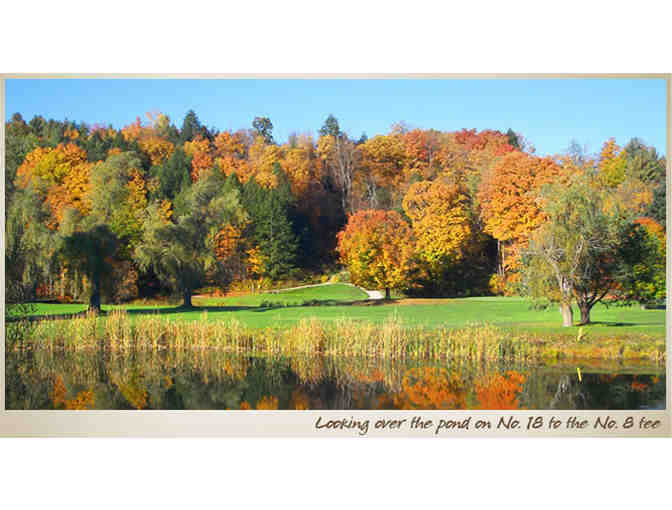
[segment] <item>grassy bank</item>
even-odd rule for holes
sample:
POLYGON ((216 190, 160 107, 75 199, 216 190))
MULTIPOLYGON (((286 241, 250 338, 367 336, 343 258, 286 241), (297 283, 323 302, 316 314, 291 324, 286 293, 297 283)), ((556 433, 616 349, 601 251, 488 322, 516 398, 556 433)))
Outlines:
MULTIPOLYGON (((544 310, 534 310, 527 299, 512 297, 480 297, 456 299, 402 299, 388 303, 365 301, 366 295, 356 288, 343 283, 288 291, 221 298, 194 298, 194 308, 187 310, 175 305, 128 304, 119 306, 103 305, 103 311, 125 310, 133 321, 156 315, 178 322, 228 322, 234 320, 250 328, 289 328, 301 322, 315 318, 323 322, 341 322, 346 320, 381 325, 393 317, 403 325, 430 328, 462 328, 478 323, 486 322, 513 333, 524 331, 533 336, 550 335, 563 335, 574 339, 578 333, 578 327, 562 328, 560 312, 555 307, 544 310)), ((592 337, 613 338, 611 337, 654 336, 661 339, 665 338, 665 310, 642 310, 638 307, 608 306, 599 303, 593 310, 592 317, 593 323, 582 329, 592 337)), ((35 314, 40 316, 77 313, 86 310, 85 304, 37 303, 35 314)), ((575 318, 579 316, 575 309, 575 318)))
POLYGON ((236 320, 224 321, 209 321, 206 316, 199 322, 176 321, 164 316, 147 316, 133 320, 125 311, 115 311, 105 316, 88 315, 67 320, 44 320, 33 324, 17 323, 8 325, 7 343, 9 349, 38 348, 102 349, 119 350, 147 349, 189 352, 212 349, 254 355, 292 356, 299 355, 323 355, 345 357, 364 357, 390 359, 422 359, 433 360, 452 359, 529 362, 533 361, 586 360, 594 359, 663 362, 665 357, 665 339, 643 334, 633 334, 626 337, 598 337, 581 330, 582 336, 508 329, 489 324, 467 327, 430 327, 406 324, 398 318, 391 317, 381 323, 348 319, 325 321, 314 318, 301 321, 281 329, 252 327, 236 320))

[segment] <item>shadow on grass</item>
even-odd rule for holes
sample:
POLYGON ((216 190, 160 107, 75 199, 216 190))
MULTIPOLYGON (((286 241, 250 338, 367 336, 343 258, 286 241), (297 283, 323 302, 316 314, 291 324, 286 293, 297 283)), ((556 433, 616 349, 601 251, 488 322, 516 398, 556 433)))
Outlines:
MULTIPOLYGON (((98 315, 104 317, 109 315, 118 310, 122 310, 129 315, 171 315, 187 313, 218 312, 233 312, 245 310, 255 310, 259 307, 253 306, 221 306, 217 307, 213 306, 196 306, 190 307, 178 306, 176 307, 151 308, 143 309, 125 308, 109 310, 101 310, 98 315)), ((80 312, 56 314, 46 314, 32 315, 25 317, 10 317, 6 318, 6 322, 16 322, 22 320, 34 321, 51 320, 64 320, 85 317, 89 314, 88 309, 80 312)))
POLYGON ((575 326, 579 327, 583 327, 585 326, 589 327, 593 326, 616 327, 623 327, 646 326, 657 326, 661 324, 658 322, 631 322, 609 321, 592 321, 588 324, 576 324, 575 326))
MULTIPOLYGON (((180 306, 169 308, 139 309, 123 309, 128 315, 167 315, 187 313, 220 312, 232 312, 248 310, 253 310, 257 308, 256 306, 194 306, 190 307, 180 306)), ((109 311, 104 313, 109 313, 109 311)))
POLYGON ((367 299, 365 300, 350 301, 328 300, 311 300, 300 303, 262 303, 256 307, 250 307, 253 311, 258 312, 270 311, 280 309, 316 307, 343 306, 379 306, 385 304, 394 304, 396 300, 381 300, 367 299))
MULTIPOLYGON (((147 308, 116 308, 112 310, 103 310, 98 314, 103 317, 121 309, 131 316, 156 315, 166 316, 183 314, 187 313, 198 314, 206 312, 213 313, 250 311, 260 313, 282 309, 313 307, 342 306, 379 306, 385 304, 393 304, 396 300, 371 300, 371 299, 351 301, 330 300, 310 300, 299 303, 263 302, 257 305, 247 305, 215 306, 211 305, 186 307, 181 305, 173 307, 147 308)), ((32 315, 24 318, 30 321, 55 320, 67 320, 88 315, 88 310, 78 312, 55 314, 32 315)), ((14 322, 23 319, 19 317, 6 318, 6 322, 14 322)))

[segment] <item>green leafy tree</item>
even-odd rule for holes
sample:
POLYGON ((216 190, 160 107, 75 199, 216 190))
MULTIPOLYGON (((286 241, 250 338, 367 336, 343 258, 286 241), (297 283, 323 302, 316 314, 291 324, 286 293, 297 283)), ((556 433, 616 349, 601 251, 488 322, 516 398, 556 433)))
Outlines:
POLYGON ((188 308, 192 306, 191 298, 194 290, 206 284, 209 276, 216 279, 225 272, 215 254, 215 236, 222 226, 228 223, 241 223, 246 216, 240 204, 238 191, 232 190, 224 190, 222 175, 216 172, 212 172, 184 192, 184 210, 171 222, 161 215, 159 206, 155 203, 149 206, 143 226, 143 236, 135 252, 135 258, 141 269, 146 270, 151 267, 161 281, 183 297, 183 306, 188 308))
POLYGON ((618 277, 618 284, 615 295, 624 300, 637 302, 643 307, 652 304, 662 302, 666 296, 666 269, 665 265, 666 253, 666 236, 662 226, 649 218, 642 218, 632 224, 624 237, 621 252, 622 256, 620 262, 618 277))
POLYGON ((104 278, 108 277, 111 273, 109 259, 115 255, 118 245, 118 237, 105 225, 98 225, 86 231, 78 231, 64 238, 60 254, 67 266, 80 271, 88 277, 90 284, 89 311, 99 312, 101 308, 101 298, 104 278))
POLYGON ((46 226, 47 213, 43 207, 40 198, 31 188, 15 192, 14 199, 8 207, 5 228, 5 289, 6 315, 16 315, 27 303, 35 298, 37 287, 46 280, 53 269, 54 235, 46 226))
POLYGON ((584 175, 573 179, 568 185, 552 184, 542 190, 543 209, 548 219, 533 235, 523 258, 525 289, 532 296, 545 298, 560 304, 564 327, 571 326, 573 321, 571 303, 575 301, 581 313, 581 324, 590 323, 590 312, 594 305, 616 289, 619 275, 624 263, 624 243, 632 223, 618 206, 607 207, 607 193, 596 186, 595 179, 584 175))
POLYGON ((12 120, 6 124, 5 147, 5 195, 9 201, 15 188, 14 182, 17 170, 24 160, 27 154, 38 146, 38 139, 28 124, 26 124, 20 114, 16 113, 12 116, 12 120))
POLYGON ((123 243, 122 257, 130 259, 133 250, 142 236, 142 228, 143 214, 147 204, 146 192, 141 162, 135 153, 123 153, 111 156, 103 162, 94 166, 91 175, 91 189, 89 195, 91 203, 91 210, 86 220, 87 225, 107 225, 110 229, 123 243))
POLYGON ((637 138, 632 138, 624 148, 626 163, 626 174, 647 184, 653 189, 653 200, 646 212, 647 216, 652 218, 665 227, 666 213, 666 162, 665 158, 659 155, 654 147, 646 146, 643 141, 637 138))

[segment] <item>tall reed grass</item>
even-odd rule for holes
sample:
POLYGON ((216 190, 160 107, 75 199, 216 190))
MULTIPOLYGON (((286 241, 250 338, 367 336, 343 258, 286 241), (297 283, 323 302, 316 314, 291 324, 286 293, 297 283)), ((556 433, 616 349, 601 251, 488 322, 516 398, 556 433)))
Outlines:
POLYGON ((224 322, 199 321, 181 322, 157 315, 132 321, 125 311, 117 310, 105 316, 88 315, 66 320, 43 320, 33 328, 22 330, 25 337, 11 345, 53 349, 57 348, 80 349, 102 348, 114 352, 126 352, 132 350, 174 351, 187 355, 212 349, 251 355, 291 356, 316 354, 340 357, 364 357, 401 360, 432 360, 455 359, 490 361, 545 362, 573 359, 635 360, 665 362, 665 344, 663 340, 641 335, 630 338, 573 339, 563 336, 551 336, 526 332, 513 333, 487 324, 475 325, 458 329, 406 326, 394 315, 381 325, 365 321, 341 320, 332 322, 308 319, 284 329, 269 328, 261 329, 250 328, 235 320, 224 322))

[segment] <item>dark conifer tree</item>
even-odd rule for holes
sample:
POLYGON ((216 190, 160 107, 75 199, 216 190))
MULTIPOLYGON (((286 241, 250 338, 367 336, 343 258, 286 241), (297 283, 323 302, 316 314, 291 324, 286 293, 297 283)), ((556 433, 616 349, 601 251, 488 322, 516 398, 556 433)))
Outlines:
POLYGON ((164 198, 173 201, 180 192, 191 184, 190 172, 191 164, 191 158, 186 154, 182 148, 178 147, 168 159, 161 165, 152 167, 151 174, 159 179, 159 184, 156 194, 156 197, 160 199, 164 198))
POLYGON ((267 276, 274 280, 287 275, 295 268, 299 243, 290 217, 293 199, 286 175, 280 166, 276 164, 275 171, 279 183, 274 189, 264 189, 252 178, 248 180, 243 189, 243 203, 250 217, 251 221, 249 234, 254 243, 258 246, 267 261, 267 276))
POLYGON ((193 110, 189 110, 184 119, 179 138, 179 143, 180 145, 192 140, 197 137, 200 136, 210 139, 212 138, 208 130, 201 123, 193 110))
POLYGON ((507 138, 508 136, 508 143, 513 147, 519 150, 520 150, 520 143, 518 139, 518 136, 510 127, 506 133, 507 138))

